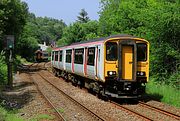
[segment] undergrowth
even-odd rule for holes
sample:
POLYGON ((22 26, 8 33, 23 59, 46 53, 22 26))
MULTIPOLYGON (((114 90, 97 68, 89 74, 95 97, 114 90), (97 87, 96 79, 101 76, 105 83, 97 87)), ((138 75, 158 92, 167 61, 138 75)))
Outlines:
POLYGON ((148 94, 155 97, 155 98, 159 98, 160 96, 160 99, 158 99, 162 102, 178 107, 180 107, 180 93, 179 89, 174 87, 171 85, 169 85, 161 83, 155 82, 154 79, 150 79, 152 80, 148 82, 147 87, 147 91, 146 89, 147 94, 148 94))
POLYGON ((2 51, 0 53, 0 85, 3 85, 7 83, 7 66, 5 60, 5 53, 6 52, 2 51))
POLYGON ((22 121, 24 120, 18 117, 17 116, 15 112, 13 111, 8 111, 4 109, 4 108, 0 106, 0 121, 22 121))

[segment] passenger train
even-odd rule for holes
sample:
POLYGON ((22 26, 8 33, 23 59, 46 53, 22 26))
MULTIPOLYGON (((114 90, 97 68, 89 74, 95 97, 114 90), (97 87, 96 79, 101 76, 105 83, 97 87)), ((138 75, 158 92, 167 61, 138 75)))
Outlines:
POLYGON ((142 95, 145 91, 146 84, 149 79, 149 43, 147 40, 129 35, 116 35, 92 40, 75 43, 67 46, 58 47, 53 50, 51 56, 52 71, 56 76, 60 76, 65 78, 66 80, 70 80, 74 86, 86 87, 90 91, 97 94, 99 97, 103 97, 104 99, 108 99, 109 97, 122 98, 137 98, 142 95))
POLYGON ((43 62, 48 61, 49 54, 48 53, 48 52, 40 50, 38 50, 35 52, 35 56, 34 57, 36 62, 43 62))

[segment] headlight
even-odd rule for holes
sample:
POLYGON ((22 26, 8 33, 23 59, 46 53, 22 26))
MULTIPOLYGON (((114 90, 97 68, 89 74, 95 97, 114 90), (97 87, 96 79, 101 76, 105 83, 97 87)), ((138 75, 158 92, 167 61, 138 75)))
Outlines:
POLYGON ((146 76, 146 73, 144 72, 138 71, 137 74, 137 76, 146 76))
POLYGON ((116 71, 108 71, 107 74, 109 76, 111 76, 116 75, 116 71))

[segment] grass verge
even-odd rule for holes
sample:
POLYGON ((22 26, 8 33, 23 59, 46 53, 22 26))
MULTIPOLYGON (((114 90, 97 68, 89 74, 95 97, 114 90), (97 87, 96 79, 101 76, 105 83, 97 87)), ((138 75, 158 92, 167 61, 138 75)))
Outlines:
POLYGON ((18 117, 17 116, 15 112, 13 111, 8 111, 4 109, 4 108, 0 106, 0 121, 22 121, 24 120, 18 117))
POLYGON ((55 117, 45 114, 39 114, 39 115, 29 121, 35 121, 48 120, 54 120, 55 117))
POLYGON ((176 107, 180 107, 180 91, 177 89, 176 89, 169 85, 161 84, 157 83, 152 80, 148 82, 147 86, 146 90, 147 88, 146 92, 147 94, 156 98, 159 98, 160 101, 174 106, 176 107))

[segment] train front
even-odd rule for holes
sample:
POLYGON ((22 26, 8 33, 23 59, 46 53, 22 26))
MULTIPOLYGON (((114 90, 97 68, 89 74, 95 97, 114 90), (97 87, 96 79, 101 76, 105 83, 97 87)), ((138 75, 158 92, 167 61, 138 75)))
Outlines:
POLYGON ((130 37, 121 37, 119 38, 115 38, 109 39, 105 42, 104 51, 104 67, 105 87, 105 91, 104 93, 109 96, 119 98, 136 98, 142 95, 145 91, 145 86, 148 81, 149 75, 149 42, 143 39, 130 37))

